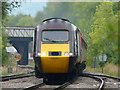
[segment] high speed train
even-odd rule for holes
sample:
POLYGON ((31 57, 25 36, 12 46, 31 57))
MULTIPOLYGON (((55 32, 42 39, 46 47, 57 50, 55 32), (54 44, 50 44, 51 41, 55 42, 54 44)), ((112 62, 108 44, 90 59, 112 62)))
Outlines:
POLYGON ((36 27, 34 34, 34 53, 35 69, 35 76, 38 77, 36 78, 43 77, 43 80, 45 83, 55 81, 59 79, 62 80, 68 80, 72 77, 76 75, 79 75, 86 67, 85 61, 86 63, 86 57, 87 45, 82 36, 82 33, 80 29, 78 28, 68 20, 63 18, 50 18, 42 21, 41 24, 36 27))

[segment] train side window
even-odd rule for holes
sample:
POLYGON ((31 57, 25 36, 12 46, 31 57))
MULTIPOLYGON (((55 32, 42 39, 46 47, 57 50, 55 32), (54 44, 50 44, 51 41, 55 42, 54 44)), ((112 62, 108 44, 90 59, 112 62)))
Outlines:
POLYGON ((81 31, 77 30, 77 40, 78 52, 78 56, 80 56, 80 32, 81 31))
POLYGON ((77 37, 77 29, 75 32, 75 53, 78 54, 78 43, 77 40, 78 42, 77 37))

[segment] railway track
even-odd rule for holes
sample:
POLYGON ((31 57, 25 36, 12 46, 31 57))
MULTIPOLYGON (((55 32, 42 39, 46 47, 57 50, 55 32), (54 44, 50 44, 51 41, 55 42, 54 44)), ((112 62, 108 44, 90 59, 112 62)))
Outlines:
POLYGON ((82 74, 83 77, 89 77, 94 79, 100 82, 99 86, 98 86, 97 90, 102 90, 104 86, 105 83, 103 78, 96 76, 95 76, 92 74, 82 74))
MULTIPOLYGON (((60 85, 55 88, 51 88, 53 86, 49 86, 49 88, 50 88, 53 90, 61 90, 66 88, 70 85, 74 83, 77 79, 77 77, 69 81, 64 83, 65 84, 60 85)), ((102 78, 94 76, 88 75, 83 75, 83 77, 89 77, 94 79, 100 82, 100 84, 97 90, 102 90, 104 85, 104 80, 102 78)), ((24 89, 22 90, 33 90, 42 89, 47 88, 45 86, 47 85, 45 83, 41 83, 24 89), (43 88, 43 87, 44 87, 45 88, 43 88)))
MULTIPOLYGON (((73 79, 69 81, 64 83, 65 84, 60 85, 55 88, 52 89, 55 90, 61 90, 72 84, 76 79, 75 77, 74 79, 73 79)), ((45 83, 41 83, 36 85, 23 89, 24 90, 34 90, 39 88, 39 89, 46 85, 45 83)))
POLYGON ((103 74, 99 74, 87 73, 82 73, 84 74, 96 76, 109 78, 114 79, 120 81, 120 77, 116 77, 108 75, 103 74))
POLYGON ((17 74, 4 76, 0 76, 0 81, 8 81, 9 80, 22 78, 34 76, 34 71, 30 72, 28 72, 17 74))
MULTIPOLYGON (((104 85, 104 80, 101 78, 96 76, 84 74, 84 75, 81 76, 84 77, 89 77, 94 79, 98 81, 99 81, 100 84, 99 85, 97 89, 98 90, 102 90, 104 85)), ((77 77, 69 81, 64 83, 65 84, 60 85, 55 88, 52 88, 52 90, 61 90, 66 88, 70 85, 74 83, 77 79, 77 77)), ((36 85, 23 89, 24 90, 34 90, 39 88, 39 89, 43 87, 44 85, 44 88, 46 84, 45 83, 41 83, 36 85)), ((51 86, 48 87, 51 88, 51 86)))
MULTIPOLYGON (((106 78, 112 78, 110 79, 120 80, 118 77, 116 77, 105 75, 100 74, 102 75, 99 74, 92 74, 88 73, 84 73, 80 76, 85 77, 92 78, 93 79, 98 82, 99 82, 99 84, 96 89, 95 87, 95 90, 104 90, 105 82, 106 78)), ((70 88, 68 87, 73 84, 77 79, 78 81, 77 77, 75 78, 74 79, 64 83, 64 84, 56 86, 58 87, 53 88, 53 85, 51 85, 47 86, 45 83, 41 83, 30 87, 23 89, 26 90, 37 90, 39 87, 39 89, 43 89, 47 87, 50 88, 52 89, 50 90, 61 90, 66 88, 70 88)), ((80 81, 79 80, 79 82, 80 82, 80 81)), ((94 88, 93 87, 93 89, 94 89, 94 88)))
MULTIPOLYGON (((86 87, 91 89, 91 88, 95 90, 102 90, 107 89, 106 86, 107 85, 108 85, 107 87, 109 86, 107 82, 106 84, 106 80, 108 83, 108 81, 113 79, 113 82, 120 81, 120 78, 119 77, 115 77, 107 75, 99 74, 87 73, 83 73, 82 75, 73 79, 69 81, 64 83, 65 84, 59 85, 46 85, 46 84, 42 82, 42 77, 41 80, 39 82, 37 81, 39 83, 35 83, 27 86, 27 89, 25 86, 23 90, 36 90, 43 89, 43 90, 48 88, 49 89, 54 90, 58 90, 75 88, 77 87, 75 86, 79 86, 77 88, 80 89, 84 88, 82 87, 86 88, 86 87), (88 86, 83 86, 82 82, 83 84, 83 82, 88 86), (97 86, 92 86, 95 85, 97 86)), ((22 78, 26 77, 34 76, 33 73, 35 72, 28 72, 29 75, 27 76, 27 72, 26 75, 21 73, 22 74, 17 75, 13 75, 13 78, 12 76, 8 76, 7 80, 15 79, 17 80, 18 78, 22 78)), ((2 77, 3 80, 4 81, 6 81, 6 79, 3 79, 5 77, 2 77)), ((30 81, 36 82, 32 80, 32 77, 31 80, 27 80, 30 81)), ((117 90, 117 88, 115 89, 117 90)), ((0 78, 1 79, 1 76, 0 78)))
POLYGON ((32 69, 32 71, 28 72, 21 73, 17 74, 8 75, 4 76, 0 76, 0 81, 8 81, 9 80, 22 78, 34 76, 34 67, 33 66, 25 65, 18 65, 18 67, 25 69, 32 69))
POLYGON ((23 89, 24 90, 33 90, 43 86, 47 84, 44 83, 41 83, 36 85, 23 89))
MULTIPOLYGON (((102 90, 106 87, 104 87, 106 82, 105 80, 110 78, 111 79, 115 80, 119 82, 120 82, 120 77, 116 77, 103 74, 99 74, 87 73, 83 73, 83 76, 87 76, 91 77, 95 78, 94 77, 100 81, 101 83, 98 88, 98 90, 102 90)), ((119 88, 119 87, 118 86, 118 88, 119 88)))
POLYGON ((66 82, 58 87, 53 89, 54 90, 61 90, 65 88, 73 83, 74 83, 75 80, 77 80, 77 78, 75 78, 71 80, 67 82, 66 82))
POLYGON ((18 67, 25 69, 23 68, 27 69, 25 68, 32 69, 34 70, 34 67, 29 65, 18 65, 18 67))

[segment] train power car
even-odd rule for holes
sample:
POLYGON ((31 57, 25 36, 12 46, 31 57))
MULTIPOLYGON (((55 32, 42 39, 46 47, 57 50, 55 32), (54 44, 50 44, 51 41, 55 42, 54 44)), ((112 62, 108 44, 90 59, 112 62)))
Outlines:
POLYGON ((86 53, 87 45, 82 37, 82 34, 80 30, 68 20, 67 19, 59 18, 50 18, 42 21, 41 24, 36 27, 34 35, 34 53, 35 69, 35 75, 37 78, 41 77, 45 78, 43 80, 46 84, 46 82, 58 79, 64 78, 65 79, 63 80, 68 79, 68 77, 72 77, 74 75, 80 74, 85 68, 86 67, 85 62, 86 53))

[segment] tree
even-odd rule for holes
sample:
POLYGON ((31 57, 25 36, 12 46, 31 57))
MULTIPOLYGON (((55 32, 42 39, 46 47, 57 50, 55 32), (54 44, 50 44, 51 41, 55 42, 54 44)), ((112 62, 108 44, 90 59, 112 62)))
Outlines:
POLYGON ((37 12, 37 13, 35 17, 35 20, 36 24, 40 24, 38 23, 42 22, 42 20, 44 20, 46 18, 44 12, 41 11, 37 12))
POLYGON ((79 2, 73 4, 73 9, 74 7, 73 11, 74 15, 73 13, 74 18, 74 22, 81 30, 83 34, 84 39, 88 42, 89 41, 89 37, 88 33, 91 32, 91 27, 90 29, 91 24, 93 21, 93 16, 95 12, 97 4, 98 5, 100 4, 97 2, 83 2, 77 3, 79 2))
POLYGON ((0 10, 1 15, 0 13, 1 17, 2 21, 1 19, 2 25, 5 25, 6 20, 9 12, 11 12, 13 8, 16 8, 20 6, 20 2, 1 2, 0 0, 0 5, 2 8, 2 10, 0 10))
POLYGON ((72 5, 71 7, 72 3, 68 2, 69 3, 63 2, 65 3, 61 2, 53 2, 55 3, 51 2, 53 3, 49 2, 48 4, 47 2, 47 7, 45 7, 43 11, 39 11, 36 16, 35 19, 35 21, 39 23, 40 22, 44 19, 47 18, 55 17, 58 18, 63 18, 72 19, 70 18, 72 15, 72 11, 71 13, 72 5))
POLYGON ((34 26, 35 24, 35 23, 34 19, 30 16, 26 16, 22 17, 18 22, 17 25, 20 26, 34 26))
POLYGON ((21 18, 25 16, 26 15, 20 14, 16 15, 12 15, 8 16, 6 24, 8 26, 16 26, 18 22, 21 18))
POLYGON ((113 3, 111 2, 102 2, 101 4, 96 7, 96 13, 95 11, 94 21, 92 25, 91 24, 92 31, 93 32, 89 33, 91 39, 91 43, 89 43, 89 54, 93 56, 97 56, 103 53, 106 54, 107 54, 108 58, 109 61, 113 61, 114 63, 118 63, 118 47, 117 49, 118 45, 118 16, 113 13, 113 3))
POLYGON ((6 20, 9 12, 14 8, 19 6, 19 3, 17 2, 1 2, 0 0, 0 7, 2 7, 2 10, 0 10, 0 23, 1 27, 0 25, 0 31, 2 34, 1 36, 0 34, 0 39, 2 39, 2 42, 1 40, 0 45, 2 43, 1 47, 2 46, 0 49, 2 49, 2 56, 0 58, 0 62, 2 62, 2 65, 5 65, 8 60, 9 62, 9 55, 6 51, 5 47, 6 47, 8 42, 7 37, 8 35, 6 33, 4 28, 2 28, 6 26, 6 20))

